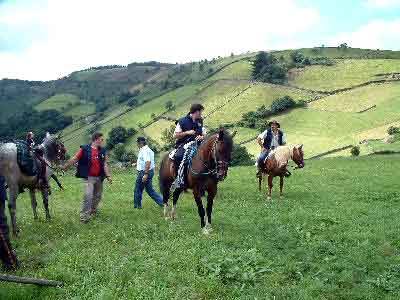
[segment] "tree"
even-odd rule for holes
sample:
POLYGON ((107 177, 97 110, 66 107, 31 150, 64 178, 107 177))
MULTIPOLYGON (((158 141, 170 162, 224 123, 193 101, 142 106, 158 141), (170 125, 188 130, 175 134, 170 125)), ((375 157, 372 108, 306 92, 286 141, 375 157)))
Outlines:
POLYGON ((305 58, 305 56, 300 51, 296 50, 290 53, 290 57, 293 63, 299 64, 302 63, 305 58))
POLYGON ((276 57, 271 54, 265 52, 261 52, 257 54, 253 64, 252 76, 254 80, 259 80, 264 82, 277 83, 282 83, 286 80, 287 76, 287 69, 285 64, 279 62, 276 57))
POLYGON ((231 165, 234 166, 238 166, 251 165, 255 163, 245 147, 237 144, 235 144, 233 148, 233 150, 231 160, 231 165))
POLYGON ((166 150, 173 148, 173 147, 175 143, 174 135, 175 127, 176 126, 172 125, 168 128, 164 129, 164 130, 162 133, 161 139, 164 144, 164 147, 162 147, 166 150))
POLYGON ((107 148, 110 149, 111 149, 116 145, 120 143, 124 143, 127 139, 129 137, 128 134, 127 129, 121 126, 117 126, 119 127, 112 128, 112 129, 109 134, 109 136, 107 140, 107 148))
POLYGON ((351 155, 354 156, 359 156, 360 154, 360 147, 358 146, 353 146, 350 151, 351 155))
POLYGON ((391 135, 395 135, 400 133, 400 128, 398 127, 390 126, 387 131, 388 134, 391 135))

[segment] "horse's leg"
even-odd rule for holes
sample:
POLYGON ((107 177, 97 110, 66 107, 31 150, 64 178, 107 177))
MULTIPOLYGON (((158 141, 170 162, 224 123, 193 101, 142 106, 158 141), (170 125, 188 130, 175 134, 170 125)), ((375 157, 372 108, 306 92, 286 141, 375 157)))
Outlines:
POLYGON ((283 190, 284 180, 283 176, 280 176, 280 197, 282 200, 283 196, 283 190))
MULTIPOLYGON (((193 187, 193 193, 196 204, 198 208, 198 213, 200 218, 201 224, 201 228, 204 229, 205 225, 205 210, 203 206, 201 196, 201 191, 200 189, 197 185, 193 187)), ((208 233, 203 230, 203 233, 208 233)))
POLYGON ((273 185, 273 175, 268 175, 268 194, 267 199, 270 200, 271 200, 271 197, 273 185))
POLYGON ((18 184, 14 183, 10 183, 9 186, 9 202, 8 204, 11 221, 13 235, 18 237, 19 229, 17 226, 16 219, 16 202, 18 195, 18 188, 19 190, 18 184))
POLYGON ((171 212, 171 216, 172 220, 175 220, 176 218, 176 210, 177 202, 181 193, 184 190, 180 189, 175 189, 175 191, 173 193, 173 203, 171 212))
POLYGON ((37 210, 37 204, 35 191, 34 189, 30 189, 29 192, 30 192, 31 204, 31 205, 33 212, 34 219, 36 220, 38 219, 37 210))
POLYGON ((210 184, 207 190, 207 206, 206 210, 207 216, 206 221, 206 225, 205 229, 209 231, 210 233, 212 230, 211 224, 212 222, 212 215, 213 205, 213 201, 215 197, 217 192, 217 188, 216 184, 212 184, 211 186, 210 184))
POLYGON ((263 175, 262 171, 260 171, 260 175, 258 179, 259 181, 259 190, 261 193, 261 187, 264 174, 263 175))
POLYGON ((49 196, 48 189, 46 188, 42 189, 41 190, 42 196, 44 208, 45 208, 46 218, 48 220, 52 219, 51 218, 49 211, 48 202, 49 196))

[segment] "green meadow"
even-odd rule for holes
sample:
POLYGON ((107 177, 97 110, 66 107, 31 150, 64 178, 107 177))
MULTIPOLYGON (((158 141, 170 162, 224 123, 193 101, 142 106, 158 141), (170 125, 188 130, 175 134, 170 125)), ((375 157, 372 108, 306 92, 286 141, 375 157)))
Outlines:
POLYGON ((398 299, 400 295, 400 244, 398 236, 398 222, 400 195, 398 188, 400 155, 379 155, 354 158, 331 158, 320 160, 307 160, 304 169, 294 171, 292 176, 285 181, 284 198, 279 200, 277 186, 274 191, 272 201, 267 202, 265 184, 262 193, 257 191, 254 167, 235 167, 230 169, 227 179, 220 184, 214 207, 213 222, 214 231, 208 236, 201 235, 197 210, 191 194, 185 194, 178 203, 178 220, 164 220, 161 210, 145 195, 143 210, 133 210, 132 190, 135 176, 132 171, 114 171, 114 183, 110 187, 107 183, 99 215, 88 224, 79 224, 79 213, 83 187, 80 181, 68 175, 62 179, 66 188, 64 192, 55 190, 50 202, 53 219, 49 222, 45 221, 43 209, 39 202, 39 221, 33 220, 27 193, 18 200, 18 221, 21 228, 20 237, 12 240, 23 266, 14 274, 64 281, 64 288, 46 288, 8 283, 0 283, 0 299, 7 299, 398 299))

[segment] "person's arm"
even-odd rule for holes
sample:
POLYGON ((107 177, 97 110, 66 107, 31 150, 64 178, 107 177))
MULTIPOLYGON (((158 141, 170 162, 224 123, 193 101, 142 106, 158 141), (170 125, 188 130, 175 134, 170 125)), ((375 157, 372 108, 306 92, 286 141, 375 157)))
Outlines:
POLYGON ((72 158, 61 167, 61 169, 65 171, 73 165, 74 165, 79 161, 82 156, 83 152, 83 149, 81 149, 75 154, 76 155, 72 158))
POLYGON ((257 142, 261 148, 261 150, 267 150, 264 148, 263 141, 265 136, 267 132, 267 130, 264 131, 260 134, 259 134, 257 138, 257 142))
POLYGON ((286 145, 286 136, 283 132, 282 135, 282 145, 286 145))
POLYGON ((109 157, 108 159, 108 155, 106 155, 104 163, 104 172, 107 179, 110 184, 112 184, 112 180, 110 170, 108 163, 109 157))
POLYGON ((196 133, 195 130, 183 131, 179 123, 176 126, 174 133, 174 138, 176 139, 180 139, 186 136, 190 135, 194 135, 196 133))
POLYGON ((144 177, 143 175, 142 181, 143 183, 147 181, 149 172, 150 171, 151 161, 149 160, 150 161, 146 161, 145 164, 144 177))

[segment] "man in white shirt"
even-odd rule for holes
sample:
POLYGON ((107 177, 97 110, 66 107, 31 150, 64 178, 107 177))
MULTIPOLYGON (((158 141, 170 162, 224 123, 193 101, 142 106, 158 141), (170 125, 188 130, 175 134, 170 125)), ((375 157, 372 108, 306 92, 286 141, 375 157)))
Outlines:
POLYGON ((148 147, 145 137, 137 137, 137 143, 139 148, 139 152, 137 160, 136 166, 138 173, 135 186, 134 193, 134 208, 142 208, 142 200, 143 190, 145 189, 148 195, 161 207, 163 206, 163 200, 162 196, 155 191, 152 185, 152 179, 154 175, 155 162, 154 159, 154 152, 148 147))
POLYGON ((257 138, 257 142, 261 148, 261 152, 259 157, 257 161, 258 170, 257 177, 261 176, 261 170, 262 166, 261 165, 268 155, 270 151, 275 149, 279 146, 286 144, 286 138, 284 133, 280 129, 280 123, 275 120, 268 123, 269 128, 260 134, 257 138))

